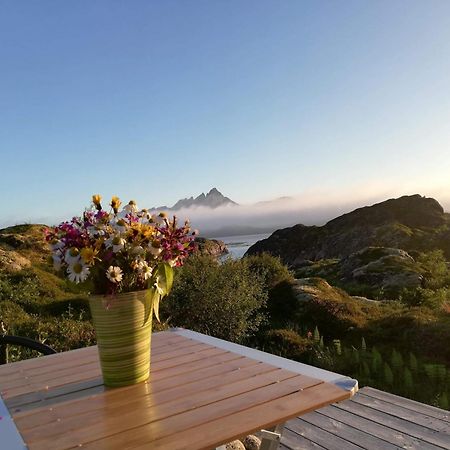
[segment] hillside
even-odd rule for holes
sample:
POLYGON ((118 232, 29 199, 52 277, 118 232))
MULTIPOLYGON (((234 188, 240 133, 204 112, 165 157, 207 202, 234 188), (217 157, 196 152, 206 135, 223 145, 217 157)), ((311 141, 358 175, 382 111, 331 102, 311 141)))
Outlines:
POLYGON ((368 247, 381 247, 396 248, 411 252, 421 252, 442 249, 447 258, 450 258, 450 217, 436 200, 418 195, 413 195, 388 200, 374 205, 361 208, 332 220, 322 226, 307 226, 299 224, 288 228, 277 230, 268 238, 258 242, 248 249, 247 255, 251 255, 266 252, 281 258, 283 262, 293 267, 300 266, 306 261, 315 261, 332 258, 345 258, 368 247))
MULTIPOLYGON (((435 373, 450 373, 450 350, 445 344, 450 336, 450 273, 441 253, 412 255, 404 250, 390 247, 367 247, 342 258, 306 260, 292 274, 279 260, 266 254, 219 263, 216 258, 226 250, 222 242, 197 237, 199 252, 177 274, 174 290, 162 307, 163 322, 154 324, 155 330, 170 326, 182 326, 232 340, 240 335, 243 343, 290 358, 356 377, 363 382, 445 407, 445 395, 450 395, 450 383, 431 383, 435 373), (398 367, 398 352, 405 361, 411 359, 420 369, 413 373, 416 391, 406 392, 385 382, 386 364, 398 367), (354 358, 365 358, 366 350, 359 347, 364 338, 376 363, 370 364, 370 370, 354 358), (380 364, 381 354, 386 363, 380 364), (355 348, 362 354, 355 356, 355 348)), ((96 344, 85 292, 54 273, 49 258, 50 254, 44 239, 45 225, 21 225, 0 230, 0 323, 5 332, 37 339, 61 351, 96 344)), ((12 348, 9 360, 21 359, 35 355, 12 348)))

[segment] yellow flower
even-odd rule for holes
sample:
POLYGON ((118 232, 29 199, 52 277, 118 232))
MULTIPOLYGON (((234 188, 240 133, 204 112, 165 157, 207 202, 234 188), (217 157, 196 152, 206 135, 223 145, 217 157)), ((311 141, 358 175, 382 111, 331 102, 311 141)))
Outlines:
POLYGON ((97 194, 96 194, 92 196, 92 201, 97 210, 101 210, 101 202, 102 198, 101 195, 97 194))
POLYGON ((90 265, 94 263, 98 251, 90 247, 86 247, 81 250, 80 254, 82 259, 86 264, 90 265))
POLYGON ((155 227, 146 225, 143 225, 141 228, 141 233, 144 239, 150 239, 155 235, 156 231, 155 227))
POLYGON ((119 213, 118 212, 119 206, 120 208, 121 203, 120 199, 116 196, 113 196, 110 204, 115 214, 119 213))

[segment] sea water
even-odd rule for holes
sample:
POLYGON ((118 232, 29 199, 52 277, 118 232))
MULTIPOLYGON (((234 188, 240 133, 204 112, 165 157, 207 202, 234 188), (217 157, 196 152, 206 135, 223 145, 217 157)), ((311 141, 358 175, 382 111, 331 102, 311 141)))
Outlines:
POLYGON ((270 236, 270 233, 266 234, 255 234, 251 235, 229 236, 213 238, 215 239, 223 241, 226 245, 230 253, 227 255, 234 259, 238 259, 242 258, 245 253, 248 249, 251 246, 255 243, 260 240, 265 239, 270 236))

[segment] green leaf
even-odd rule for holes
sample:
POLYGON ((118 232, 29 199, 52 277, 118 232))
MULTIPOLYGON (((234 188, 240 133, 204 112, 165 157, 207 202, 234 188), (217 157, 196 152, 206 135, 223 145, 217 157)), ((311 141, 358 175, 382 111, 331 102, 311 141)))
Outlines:
POLYGON ((158 322, 160 322, 159 313, 159 305, 161 297, 159 293, 155 290, 155 294, 153 298, 153 311, 158 322))
POLYGON ((161 294, 162 297, 169 294, 172 288, 174 275, 173 268, 167 263, 162 263, 158 265, 157 274, 159 278, 158 285, 163 291, 161 294))
POLYGON ((159 304, 161 297, 156 288, 152 286, 148 288, 147 293, 148 291, 148 302, 150 306, 149 310, 151 315, 152 311, 155 315, 155 316, 159 323, 160 322, 159 315, 159 304))

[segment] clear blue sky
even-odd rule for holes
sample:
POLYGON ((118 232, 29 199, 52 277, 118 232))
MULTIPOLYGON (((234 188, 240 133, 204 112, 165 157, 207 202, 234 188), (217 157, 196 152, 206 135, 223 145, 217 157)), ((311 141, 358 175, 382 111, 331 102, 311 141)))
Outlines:
POLYGON ((367 183, 410 185, 414 182, 449 185, 450 169, 450 0, 402 1, 247 1, 238 0, 128 1, 11 1, 0 1, 0 223, 51 218, 82 211, 93 192, 137 199, 141 205, 171 204, 181 197, 198 194, 215 185, 229 197, 243 203, 319 189, 344 189, 367 183))

